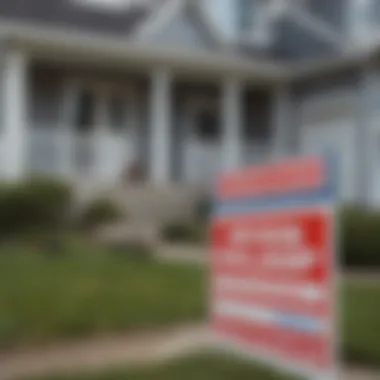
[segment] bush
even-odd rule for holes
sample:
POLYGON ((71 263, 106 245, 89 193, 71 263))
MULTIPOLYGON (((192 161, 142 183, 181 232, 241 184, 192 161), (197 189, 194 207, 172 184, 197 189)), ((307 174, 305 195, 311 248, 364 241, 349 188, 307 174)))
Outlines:
POLYGON ((84 229, 89 230, 95 229, 114 222, 120 219, 124 216, 119 206, 110 199, 108 198, 98 198, 93 200, 88 204, 84 208, 80 214, 79 219, 79 226, 84 229))
POLYGON ((27 233, 31 231, 56 231, 67 227, 72 207, 72 193, 70 187, 58 180, 47 178, 32 178, 18 182, 5 184, 0 187, 0 237, 4 238, 27 233))
POLYGON ((164 241, 175 243, 201 243, 205 241, 206 237, 206 228, 205 224, 201 223, 197 223, 184 221, 175 221, 168 224, 164 227, 162 231, 161 236, 164 241))
POLYGON ((341 249, 343 256, 342 260, 344 265, 348 267, 365 267, 370 268, 375 266, 380 267, 380 212, 358 207, 346 207, 341 210, 340 217, 341 243, 341 249))

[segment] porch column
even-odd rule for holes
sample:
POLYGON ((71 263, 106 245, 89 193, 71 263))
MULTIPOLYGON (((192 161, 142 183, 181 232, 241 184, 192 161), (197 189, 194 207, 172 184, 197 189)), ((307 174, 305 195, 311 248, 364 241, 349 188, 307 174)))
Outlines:
POLYGON ((150 179, 154 182, 158 183, 162 182, 166 182, 170 180, 170 160, 171 132, 170 128, 171 122, 171 83, 172 77, 168 70, 160 68, 153 72, 152 78, 150 98, 150 126, 151 130, 150 173, 150 179))
POLYGON ((222 113, 221 111, 222 119, 222 131, 223 135, 222 148, 222 162, 223 170, 231 170, 238 167, 241 163, 242 159, 241 124, 241 119, 242 105, 241 101, 242 93, 242 86, 240 80, 237 78, 226 78, 223 83, 222 92, 222 113))
POLYGON ((16 50, 4 51, 2 79, 3 135, 3 158, 2 171, 5 179, 15 179, 21 177, 26 169, 26 156, 28 148, 26 142, 28 130, 27 129, 27 78, 28 60, 24 52, 16 50))
POLYGON ((292 125, 292 107, 291 100, 288 88, 284 85, 276 87, 273 94, 272 113, 271 111, 272 119, 272 130, 273 134, 272 147, 272 158, 280 158, 288 155, 292 153, 292 149, 295 144, 294 138, 295 130, 295 126, 292 125))

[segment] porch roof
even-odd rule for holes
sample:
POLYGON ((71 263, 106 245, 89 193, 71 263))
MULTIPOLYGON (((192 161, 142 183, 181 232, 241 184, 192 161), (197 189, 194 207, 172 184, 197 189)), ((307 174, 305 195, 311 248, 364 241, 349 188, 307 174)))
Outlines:
POLYGON ((241 57, 230 47, 216 51, 197 51, 168 46, 157 46, 119 37, 100 36, 80 30, 59 28, 46 25, 42 27, 31 23, 18 23, 6 21, 0 21, 0 38, 9 46, 20 46, 35 55, 60 57, 64 59, 68 57, 74 57, 79 60, 93 62, 95 58, 99 63, 141 67, 168 66, 175 71, 184 71, 190 74, 211 75, 215 77, 227 75, 233 75, 240 77, 248 82, 261 83, 277 83, 285 79, 286 70, 281 66, 269 61, 241 57))
POLYGON ((53 27, 48 24, 43 26, 25 22, 12 22, 5 20, 0 20, 0 40, 4 46, 18 46, 24 48, 33 55, 62 60, 72 60, 96 64, 144 69, 149 69, 159 66, 168 66, 176 72, 183 72, 189 75, 205 76, 210 79, 230 75, 238 77, 249 83, 275 85, 342 69, 348 67, 359 66, 378 58, 380 54, 380 43, 360 49, 351 49, 336 57, 310 60, 297 63, 288 64, 251 56, 245 57, 239 54, 230 46, 226 46, 222 49, 211 51, 194 50, 168 46, 157 46, 126 38, 101 36, 81 30, 53 27))

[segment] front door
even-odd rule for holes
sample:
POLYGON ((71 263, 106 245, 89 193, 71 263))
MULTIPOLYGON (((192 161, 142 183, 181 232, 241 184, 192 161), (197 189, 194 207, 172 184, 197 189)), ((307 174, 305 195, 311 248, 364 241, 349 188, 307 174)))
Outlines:
POLYGON ((195 182, 212 182, 221 170, 221 126, 218 109, 214 104, 206 103, 200 103, 188 108, 187 119, 185 126, 186 131, 184 139, 184 174, 185 180, 195 182))
POLYGON ((112 181, 120 178, 127 165, 133 160, 134 136, 135 128, 134 105, 124 88, 113 86, 102 85, 85 88, 78 91, 77 98, 76 116, 74 124, 73 151, 74 170, 77 176, 82 179, 88 178, 103 181, 112 181))
POLYGON ((104 97, 105 123, 102 127, 100 133, 101 138, 99 142, 100 149, 99 154, 99 168, 102 179, 111 181, 116 180, 122 176, 126 168, 131 164, 135 157, 136 137, 136 130, 135 126, 136 116, 136 108, 131 96, 126 96, 125 92, 113 89, 106 93, 104 97))

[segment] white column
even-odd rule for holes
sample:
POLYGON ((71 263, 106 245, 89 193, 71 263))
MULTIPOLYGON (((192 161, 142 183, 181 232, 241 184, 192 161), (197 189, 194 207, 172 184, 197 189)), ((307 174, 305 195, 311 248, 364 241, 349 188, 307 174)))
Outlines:
POLYGON ((272 156, 275 158, 280 158, 291 154, 292 142, 293 137, 292 133, 295 133, 295 126, 292 125, 293 120, 291 114, 292 110, 292 106, 288 89, 284 86, 280 86, 275 89, 273 96, 273 102, 271 116, 272 114, 272 129, 273 133, 272 148, 272 156))
POLYGON ((2 80, 3 126, 3 140, 4 154, 3 158, 4 162, 2 164, 4 178, 9 179, 16 179, 22 176, 26 169, 28 128, 27 127, 28 120, 27 109, 27 76, 28 60, 24 52, 16 50, 11 50, 4 53, 2 80))
POLYGON ((169 71, 165 69, 157 69, 152 75, 150 107, 151 148, 150 157, 150 179, 157 183, 170 181, 170 158, 171 132, 170 128, 171 122, 171 75, 169 71))
POLYGON ((222 161, 223 169, 228 171, 236 168, 241 164, 242 154, 242 135, 241 126, 242 102, 241 104, 242 86, 240 80, 236 78, 226 78, 223 83, 222 92, 222 130, 223 136, 222 161))

